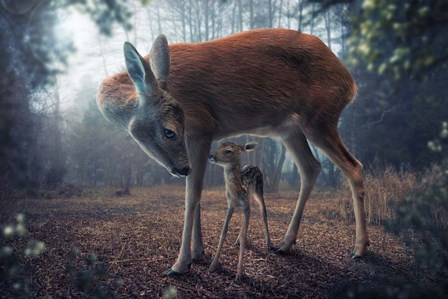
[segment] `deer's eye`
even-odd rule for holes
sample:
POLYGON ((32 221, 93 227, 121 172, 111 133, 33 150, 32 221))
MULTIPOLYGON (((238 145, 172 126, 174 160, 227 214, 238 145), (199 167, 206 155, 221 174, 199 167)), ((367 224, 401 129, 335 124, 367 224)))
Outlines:
POLYGON ((232 151, 230 150, 226 150, 225 149, 224 154, 226 157, 230 157, 232 155, 232 151))
POLYGON ((171 130, 165 128, 164 131, 165 136, 170 139, 174 138, 176 136, 175 132, 174 132, 171 130))

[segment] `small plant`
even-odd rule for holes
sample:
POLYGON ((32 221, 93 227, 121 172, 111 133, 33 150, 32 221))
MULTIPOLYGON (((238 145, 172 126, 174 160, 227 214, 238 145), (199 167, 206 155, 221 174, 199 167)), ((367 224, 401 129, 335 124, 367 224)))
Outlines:
POLYGON ((178 297, 178 295, 177 288, 173 286, 168 286, 163 295, 163 299, 173 299, 178 297))
POLYGON ((45 243, 32 239, 25 226, 25 216, 19 213, 16 217, 17 223, 3 226, 2 229, 2 235, 0 241, 0 288, 2 295, 9 297, 31 297, 32 293, 31 282, 28 278, 25 273, 29 264, 29 258, 37 257, 43 253, 45 249, 45 243), (22 247, 21 244, 27 244, 22 247))
POLYGON ((72 284, 76 290, 85 294, 90 298, 118 298, 117 289, 123 283, 121 277, 117 276, 109 286, 107 281, 108 267, 107 263, 99 262, 97 256, 94 254, 88 254, 84 259, 84 265, 78 266, 76 264, 76 260, 80 253, 77 248, 73 248, 70 254, 70 259, 66 267, 70 277, 72 284))

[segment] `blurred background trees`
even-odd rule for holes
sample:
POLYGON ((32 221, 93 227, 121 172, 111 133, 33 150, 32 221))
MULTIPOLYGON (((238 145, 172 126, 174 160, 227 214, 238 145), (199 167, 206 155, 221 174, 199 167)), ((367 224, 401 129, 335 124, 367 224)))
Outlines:
MULTIPOLYGON (((95 99, 99 82, 107 76, 123 70, 122 43, 127 40, 133 43, 144 53, 149 51, 152 41, 162 32, 168 36, 170 42, 199 42, 254 28, 277 27, 288 28, 318 35, 350 69, 359 85, 358 98, 342 113, 340 129, 348 147, 368 167, 374 164, 391 165, 397 169, 422 169, 447 157, 447 151, 431 151, 426 145, 437 137, 443 122, 448 120, 446 93, 448 51, 448 5, 446 1, 338 0, 192 0, 67 1, 2 0, 0 7, 0 38, 2 42, 0 65, 5 74, 0 80, 0 179, 2 188, 13 186, 32 193, 42 188, 53 189, 67 183, 83 186, 115 186, 125 192, 132 187, 162 184, 183 184, 183 180, 174 179, 162 168, 147 157, 125 132, 106 122, 96 107, 95 99), (63 24, 74 14, 80 21, 72 23, 72 33, 63 24)), ((297 169, 281 144, 273 140, 245 136, 235 139, 239 142, 257 141, 258 149, 246 157, 247 162, 259 165, 265 173, 266 187, 270 192, 287 187, 296 189, 299 182, 297 169)), ((340 181, 339 171, 316 148, 312 149, 324 167, 318 182, 323 187, 335 187, 340 181)), ((210 187, 222 184, 222 170, 210 165, 204 182, 210 187)))

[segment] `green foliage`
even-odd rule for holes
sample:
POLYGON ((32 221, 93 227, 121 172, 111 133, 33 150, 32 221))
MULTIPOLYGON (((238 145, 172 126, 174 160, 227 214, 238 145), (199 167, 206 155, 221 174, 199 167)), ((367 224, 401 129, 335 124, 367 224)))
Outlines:
POLYGON ((177 292, 177 288, 173 286, 169 286, 165 291, 163 295, 163 299, 170 299, 177 298, 178 294, 177 292))
POLYGON ((76 265, 76 261, 80 254, 78 249, 74 248, 70 253, 71 255, 66 267, 72 283, 76 290, 86 295, 90 298, 118 298, 117 289, 123 283, 122 279, 118 276, 110 283, 107 282, 108 268, 109 270, 108 264, 99 262, 97 256, 94 254, 88 254, 84 259, 84 265, 78 266, 76 265))
POLYGON ((354 18, 354 25, 349 43, 352 56, 351 64, 355 66, 361 61, 365 63, 368 70, 380 74, 391 74, 396 79, 420 74, 448 61, 446 50, 448 46, 448 33, 444 28, 448 23, 448 2, 435 0, 424 1, 364 0, 362 6, 362 11, 360 15, 354 18))
POLYGON ((437 152, 441 152, 445 149, 446 152, 448 145, 448 121, 447 123, 446 121, 442 123, 442 131, 440 132, 439 137, 434 140, 428 142, 428 146, 432 151, 437 152))
MULTIPOLYGON (((448 79, 447 64, 448 33, 442 26, 448 24, 448 5, 446 1, 432 1, 382 0, 378 1, 364 0, 358 10, 353 4, 352 28, 348 49, 349 53, 347 61, 359 85, 359 96, 350 109, 349 122, 343 120, 341 130, 350 135, 359 150, 358 158, 366 165, 378 161, 393 165, 399 169, 404 167, 422 169, 447 157, 445 153, 432 151, 425 145, 439 132, 440 122, 448 118, 448 103, 445 99, 445 83, 448 79)), ((347 118, 347 111, 343 116, 347 118)))
POLYGON ((26 274, 29 264, 29 258, 38 257, 45 251, 45 243, 32 239, 25 226, 25 218, 23 214, 18 214, 16 217, 17 224, 6 225, 2 227, 3 231, 2 237, 0 239, 0 279, 1 277, 0 287, 3 295, 10 297, 32 297, 31 282, 26 274), (26 243, 26 246, 19 246, 26 243))

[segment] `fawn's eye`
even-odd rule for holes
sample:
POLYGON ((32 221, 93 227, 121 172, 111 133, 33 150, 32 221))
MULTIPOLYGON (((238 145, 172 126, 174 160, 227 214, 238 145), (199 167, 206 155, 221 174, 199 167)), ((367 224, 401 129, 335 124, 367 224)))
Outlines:
POLYGON ((165 136, 170 139, 174 138, 176 136, 175 132, 174 132, 171 130, 165 128, 164 131, 165 136))
POLYGON ((226 157, 230 157, 232 155, 232 151, 230 150, 226 150, 225 152, 224 150, 224 154, 226 157))

